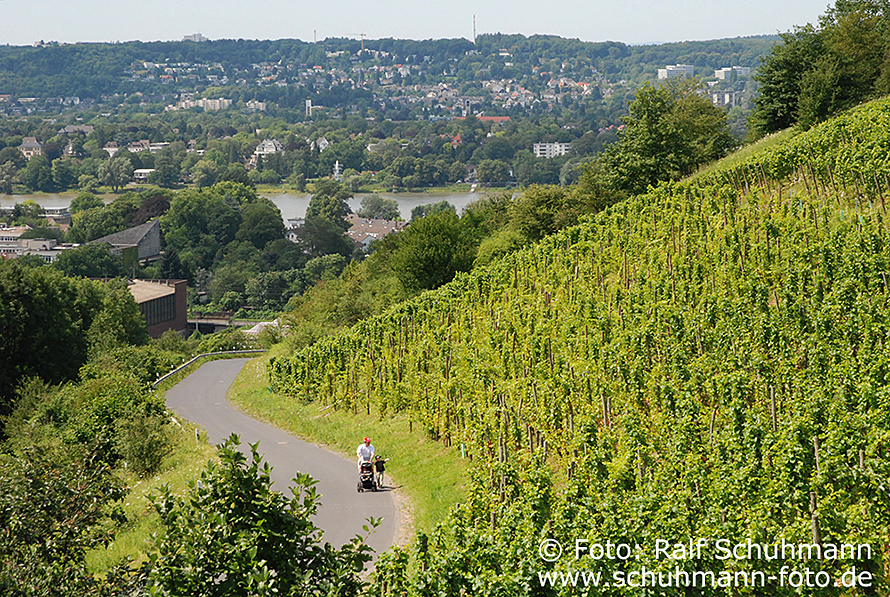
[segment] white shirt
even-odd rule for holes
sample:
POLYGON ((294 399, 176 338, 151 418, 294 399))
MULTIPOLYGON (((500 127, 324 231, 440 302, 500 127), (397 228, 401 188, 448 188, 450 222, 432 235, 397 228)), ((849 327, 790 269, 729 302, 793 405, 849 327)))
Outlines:
POLYGON ((359 459, 362 460, 371 461, 375 453, 375 449, 372 444, 366 445, 363 443, 358 446, 356 453, 359 459))

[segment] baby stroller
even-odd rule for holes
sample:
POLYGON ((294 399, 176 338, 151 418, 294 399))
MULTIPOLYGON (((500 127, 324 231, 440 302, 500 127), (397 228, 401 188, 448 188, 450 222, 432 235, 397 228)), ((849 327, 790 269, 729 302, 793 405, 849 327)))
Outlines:
POLYGON ((377 491, 377 484, 375 480, 374 469, 373 463, 369 461, 363 461, 360 466, 359 480, 357 484, 357 491, 362 493, 365 489, 369 489, 372 491, 377 491))

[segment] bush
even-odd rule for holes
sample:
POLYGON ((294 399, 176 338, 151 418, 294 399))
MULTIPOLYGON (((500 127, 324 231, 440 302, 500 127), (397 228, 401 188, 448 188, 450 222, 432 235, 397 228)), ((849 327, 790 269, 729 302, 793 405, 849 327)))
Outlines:
MULTIPOLYGON (((174 497, 166 487, 153 501, 164 528, 159 540, 158 552, 152 555, 151 588, 167 595, 196 595, 220 597, 288 595, 349 597, 359 595, 364 584, 357 575, 371 558, 371 549, 358 535, 339 550, 328 544, 320 545, 322 533, 311 520, 319 504, 314 481, 306 474, 297 474, 290 499, 272 489, 271 468, 262 462, 255 443, 250 446, 251 462, 237 449, 241 442, 233 434, 220 448, 220 464, 211 462, 185 498, 174 497)), ((366 529, 370 532, 379 522, 372 519, 366 529)))
POLYGON ((183 356, 187 351, 175 351, 163 350, 156 346, 122 346, 95 356, 80 369, 80 377, 83 381, 108 377, 113 372, 118 376, 129 377, 144 384, 151 383, 177 365, 182 361, 183 356))
POLYGON ((167 422, 164 417, 145 412, 135 412, 126 418, 120 419, 116 422, 115 436, 115 450, 126 462, 130 469, 141 476, 149 475, 158 471, 164 458, 172 451, 172 439, 167 422))
MULTIPOLYGON (((95 453, 76 456, 69 462, 61 462, 49 457, 41 450, 31 448, 15 458, 0 455, 0 590, 0 594, 18 597, 65 597, 71 595, 100 595, 98 584, 87 570, 84 558, 85 551, 110 540, 109 536, 101 531, 102 523, 111 519, 109 506, 124 497, 124 490, 95 453)), ((112 512, 114 519, 121 516, 112 512)))

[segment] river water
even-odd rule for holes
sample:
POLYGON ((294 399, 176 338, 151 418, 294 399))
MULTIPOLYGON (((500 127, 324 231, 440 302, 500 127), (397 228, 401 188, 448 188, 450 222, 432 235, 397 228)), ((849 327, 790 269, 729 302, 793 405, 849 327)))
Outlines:
MULTIPOLYGON (((397 202, 402 218, 407 221, 410 217, 412 209, 418 206, 438 202, 445 200, 452 204, 459 213, 470 203, 482 197, 483 193, 462 193, 446 194, 424 193, 381 193, 381 197, 393 199, 397 202)), ((262 194, 271 200, 279 209, 284 220, 304 218, 311 195, 307 194, 283 192, 279 194, 262 194)), ((0 209, 8 209, 19 203, 29 200, 34 201, 44 208, 67 208, 75 194, 33 194, 31 195, 0 195, 0 209)), ((362 198, 369 194, 358 194, 347 202, 354 212, 360 208, 362 198)), ((113 201, 116 196, 108 195, 103 197, 107 203, 113 201)))

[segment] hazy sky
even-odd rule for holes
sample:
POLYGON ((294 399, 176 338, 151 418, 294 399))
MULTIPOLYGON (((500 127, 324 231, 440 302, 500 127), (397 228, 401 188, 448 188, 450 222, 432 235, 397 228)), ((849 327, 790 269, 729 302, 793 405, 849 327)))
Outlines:
POLYGON ((357 37, 362 32, 370 39, 391 37, 416 39, 472 37, 474 13, 477 33, 551 34, 588 41, 614 40, 631 44, 710 39, 776 33, 790 30, 794 26, 816 21, 828 6, 827 0, 745 0, 733 2, 713 0, 502 0, 431 2, 422 0, 340 1, 263 0, 255 2, 236 0, 0 0, 0 44, 27 45, 39 40, 67 42, 84 41, 179 40, 185 35, 200 32, 210 39, 233 38, 258 39, 298 38, 307 41, 329 37, 357 37))

